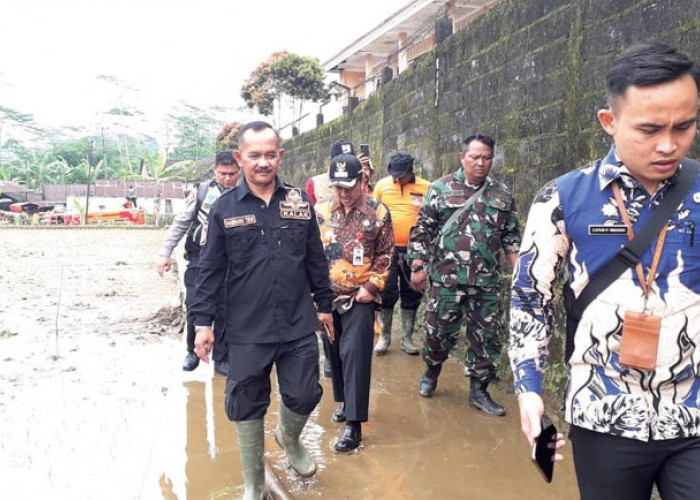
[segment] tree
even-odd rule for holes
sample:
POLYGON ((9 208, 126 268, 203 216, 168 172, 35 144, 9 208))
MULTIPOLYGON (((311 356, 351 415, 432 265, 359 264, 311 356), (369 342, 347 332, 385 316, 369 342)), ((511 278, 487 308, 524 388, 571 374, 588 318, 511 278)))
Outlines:
POLYGON ((264 62, 259 65, 251 74, 241 90, 241 96, 250 109, 256 108, 261 115, 269 116, 273 114, 276 101, 278 114, 277 123, 281 127, 280 119, 281 110, 286 104, 290 106, 292 111, 292 124, 297 123, 301 119, 304 101, 317 102, 328 98, 328 92, 323 82, 324 70, 318 59, 286 52, 275 52, 264 62))
POLYGON ((3 146, 3 129, 7 126, 12 126, 17 127, 26 131, 36 131, 36 127, 34 123, 33 115, 22 113, 7 107, 0 106, 0 150, 3 146))
POLYGON ((160 223, 160 202, 162 194, 163 182, 169 180, 185 180, 194 167, 194 161, 190 160, 185 160, 176 162, 169 165, 166 160, 166 152, 164 147, 160 147, 155 154, 151 154, 146 147, 143 150, 144 170, 145 178, 149 178, 156 182, 156 192, 154 202, 154 223, 157 227, 160 223))
POLYGON ((169 115, 169 121, 174 130, 175 145, 168 155, 180 159, 198 160, 203 157, 213 155, 215 151, 215 138, 220 125, 223 121, 218 115, 222 110, 211 108, 206 110, 186 103, 177 113, 169 115))
POLYGON ((216 139, 216 150, 218 151, 233 150, 238 148, 238 131, 242 123, 240 122, 232 122, 223 126, 216 139))

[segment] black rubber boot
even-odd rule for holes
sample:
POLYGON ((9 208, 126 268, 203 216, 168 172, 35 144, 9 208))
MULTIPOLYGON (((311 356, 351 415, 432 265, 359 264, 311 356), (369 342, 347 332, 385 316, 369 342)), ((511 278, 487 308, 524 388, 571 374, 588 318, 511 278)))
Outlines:
POLYGON ((492 416, 503 416, 506 414, 504 407, 493 401, 487 391, 489 381, 471 378, 468 403, 472 406, 492 416))
POLYGON ((421 378, 419 382, 419 391, 421 396, 426 397, 432 397, 436 389, 437 381, 442 369, 442 363, 437 365, 428 365, 426 371, 421 378))

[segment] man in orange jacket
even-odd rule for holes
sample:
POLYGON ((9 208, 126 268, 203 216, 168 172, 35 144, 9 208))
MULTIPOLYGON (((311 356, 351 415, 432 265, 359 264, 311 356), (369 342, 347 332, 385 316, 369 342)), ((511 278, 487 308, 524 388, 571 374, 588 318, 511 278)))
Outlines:
POLYGON ((413 335, 416 313, 422 298, 422 293, 412 289, 410 285, 410 269, 406 258, 406 254, 411 228, 416 225, 417 217, 425 195, 430 185, 428 181, 416 175, 414 171, 414 158, 406 152, 398 151, 391 157, 388 169, 390 175, 378 181, 373 194, 376 199, 384 203, 391 212, 395 241, 395 248, 391 263, 390 272, 382 298, 381 311, 379 316, 381 328, 380 337, 375 346, 374 351, 377 356, 386 354, 391 342, 391 332, 394 306, 401 297, 401 324, 402 332, 401 349, 408 354, 417 355, 419 350, 413 343, 413 335))

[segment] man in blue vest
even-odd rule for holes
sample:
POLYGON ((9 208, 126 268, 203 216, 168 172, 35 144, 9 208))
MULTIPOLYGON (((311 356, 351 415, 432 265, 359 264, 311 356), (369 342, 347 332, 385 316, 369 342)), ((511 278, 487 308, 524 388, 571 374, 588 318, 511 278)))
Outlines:
MULTIPOLYGON (((513 280, 509 350, 520 411, 520 426, 531 445, 541 433, 543 412, 542 377, 552 330, 553 307, 561 268, 566 268, 565 298, 568 312, 583 309, 577 324, 567 317, 568 371, 565 418, 569 423, 576 474, 582 500, 649 500, 655 483, 663 500, 700 499, 700 370, 700 240, 695 243, 695 227, 700 224, 700 184, 694 162, 685 158, 697 134, 699 69, 687 56, 667 46, 658 44, 634 46, 616 57, 606 76, 607 108, 598 112, 598 120, 615 142, 605 157, 547 183, 536 196, 530 211, 513 280), (634 254, 619 251, 638 234, 657 210, 669 208, 671 216, 665 217, 639 260, 634 254), (582 307, 577 301, 585 288, 614 273, 603 270, 621 254, 622 272, 607 286, 594 286, 592 300, 582 307), (643 344, 644 348, 631 353, 628 347, 643 344)), ((559 436, 557 447, 564 445, 563 436, 559 436)))

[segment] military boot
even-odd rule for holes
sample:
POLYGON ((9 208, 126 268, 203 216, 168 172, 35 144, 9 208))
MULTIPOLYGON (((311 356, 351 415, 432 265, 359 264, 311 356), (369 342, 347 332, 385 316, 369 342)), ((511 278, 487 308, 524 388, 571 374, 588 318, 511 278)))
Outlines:
POLYGON ((497 416, 503 416, 506 414, 504 407, 493 401, 487 391, 489 381, 476 379, 472 377, 470 384, 470 389, 468 401, 470 405, 490 415, 497 416))
POLYGON ((245 492, 243 500, 263 500, 265 495, 264 486, 265 481, 264 466, 264 424, 263 419, 255 419, 257 420, 241 421, 235 422, 237 434, 239 450, 245 483, 245 492))
POLYGON ((413 344, 413 332, 417 310, 407 310, 401 309, 402 335, 401 345, 400 346, 403 351, 410 355, 417 355, 420 349, 413 344))
POLYGON ((432 397, 436 389, 438 377, 442 369, 442 363, 437 365, 428 365, 426 371, 419 381, 419 391, 421 396, 426 397, 432 397))
POLYGON ((391 342, 391 333, 393 318, 393 309, 389 309, 381 308, 379 316, 379 322, 381 326, 381 330, 380 337, 375 346, 374 351, 377 356, 385 355, 386 354, 391 342))
POLYGON ((279 412, 279 423, 275 433, 275 438, 278 444, 285 450, 286 454, 290 461, 291 466, 301 477, 309 477, 315 474, 316 470, 316 465, 313 459, 303 444, 299 441, 299 437, 308 419, 309 415, 300 415, 293 412, 282 403, 279 412))

